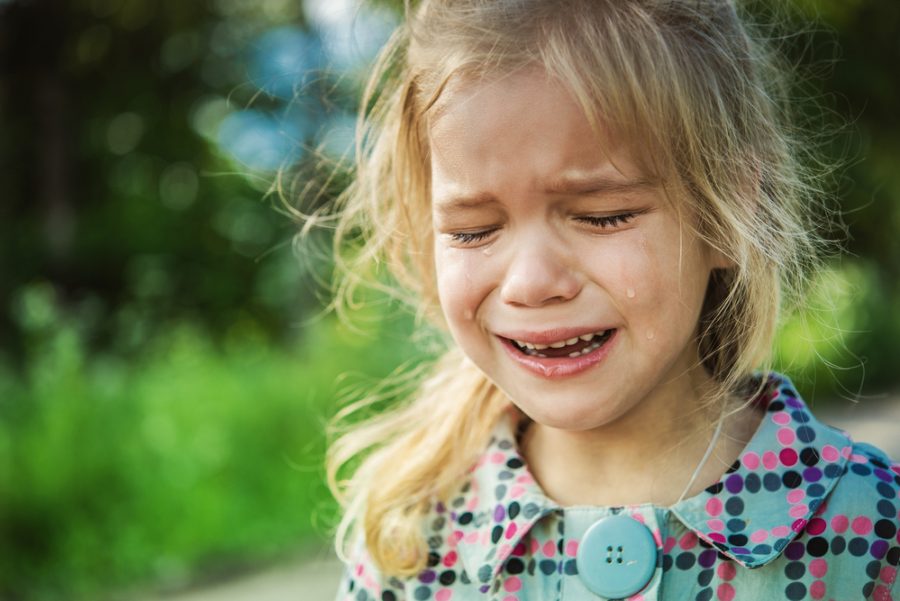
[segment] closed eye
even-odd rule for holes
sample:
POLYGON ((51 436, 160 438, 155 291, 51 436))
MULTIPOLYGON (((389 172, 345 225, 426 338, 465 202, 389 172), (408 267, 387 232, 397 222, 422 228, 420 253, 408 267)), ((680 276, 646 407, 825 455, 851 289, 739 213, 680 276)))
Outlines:
POLYGON ((600 216, 596 215, 586 215, 575 217, 577 221, 602 229, 610 229, 620 225, 624 225, 633 219, 638 214, 634 212, 611 215, 600 216))
POLYGON ((484 240, 494 233, 497 229, 487 229, 473 232, 453 232, 447 234, 453 242, 463 245, 472 245, 484 240))

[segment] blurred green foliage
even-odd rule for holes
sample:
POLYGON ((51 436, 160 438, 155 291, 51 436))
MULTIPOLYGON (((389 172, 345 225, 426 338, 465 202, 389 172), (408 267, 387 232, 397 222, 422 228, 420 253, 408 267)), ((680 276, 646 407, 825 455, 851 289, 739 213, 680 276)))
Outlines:
POLYGON ((413 354, 403 343, 410 335, 410 323, 390 316, 389 305, 369 305, 369 320, 375 325, 366 336, 325 317, 307 325, 302 343, 277 350, 250 321, 238 327, 218 349, 189 322, 171 325, 130 361, 109 353, 88 353, 81 328, 61 314, 49 285, 35 285, 24 291, 23 325, 27 333, 26 371, 14 375, 5 364, 0 375, 0 586, 0 599, 92 599, 148 581, 170 588, 258 565, 315 543, 324 544, 333 522, 334 506, 323 481, 324 425, 334 409, 334 398, 354 387, 370 386, 413 354), (351 364, 365 369, 352 376, 351 364), (373 352, 375 339, 386 343, 373 352))
MULTIPOLYGON (((299 186, 318 191, 329 171, 320 164, 322 153, 339 154, 366 69, 326 35, 345 2, 281 0, 0 0, 0 347, 0 598, 46 601, 96 599, 145 583, 171 587, 279 557, 326 534, 333 508, 322 483, 323 422, 333 413, 342 373, 358 370, 370 384, 402 361, 422 358, 408 339, 412 326, 386 303, 369 303, 362 312, 367 334, 351 332, 322 314, 322 286, 332 269, 325 232, 293 247, 294 224, 277 195, 267 195, 274 172, 241 164, 265 153, 268 141, 230 128, 236 115, 269 128, 270 141, 293 160, 299 186), (268 50, 288 67, 312 69, 287 83, 257 63, 268 50), (270 46, 282 39, 309 54, 281 56, 270 46)), ((897 116, 900 4, 893 0, 756 0, 747 5, 762 16, 779 9, 791 34, 779 42, 798 69, 797 94, 816 98, 798 108, 813 129, 826 132, 825 161, 847 164, 832 185, 850 232, 847 257, 833 261, 813 286, 808 310, 787 320, 778 344, 778 364, 792 375, 808 397, 829 398, 889 390, 899 384, 900 322, 900 120, 897 116)), ((304 201, 306 208, 332 199, 346 182, 340 178, 304 201)), ((391 22, 377 12, 373 27, 391 22)))

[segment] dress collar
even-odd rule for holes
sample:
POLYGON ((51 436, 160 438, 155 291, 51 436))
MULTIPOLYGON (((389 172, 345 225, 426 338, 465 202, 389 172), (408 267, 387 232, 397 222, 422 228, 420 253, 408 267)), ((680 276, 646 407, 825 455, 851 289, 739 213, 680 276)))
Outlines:
MULTIPOLYGON (((851 452, 852 441, 846 434, 818 422, 808 409, 787 377, 772 373, 755 401, 764 407, 765 414, 757 431, 738 459, 717 483, 669 508, 673 515, 701 539, 741 565, 754 568, 767 564, 780 555, 788 544, 799 535, 824 507, 825 500, 842 475, 851 452)), ((565 511, 540 489, 518 451, 511 416, 505 416, 498 424, 487 448, 474 467, 461 495, 447 509, 454 524, 453 535, 466 570, 486 589, 510 556, 524 552, 522 539, 537 522, 550 513, 565 511)))

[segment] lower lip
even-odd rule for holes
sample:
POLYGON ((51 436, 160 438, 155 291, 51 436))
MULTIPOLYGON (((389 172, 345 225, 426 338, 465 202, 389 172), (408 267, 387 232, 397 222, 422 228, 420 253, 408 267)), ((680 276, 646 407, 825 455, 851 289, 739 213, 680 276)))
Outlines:
POLYGON ((501 343, 510 357, 529 372, 546 379, 557 379, 569 377, 579 374, 602 362, 609 353, 618 336, 618 330, 615 330, 611 336, 598 348, 585 355, 574 357, 543 358, 525 354, 518 350, 510 340, 504 338, 500 338, 501 343))

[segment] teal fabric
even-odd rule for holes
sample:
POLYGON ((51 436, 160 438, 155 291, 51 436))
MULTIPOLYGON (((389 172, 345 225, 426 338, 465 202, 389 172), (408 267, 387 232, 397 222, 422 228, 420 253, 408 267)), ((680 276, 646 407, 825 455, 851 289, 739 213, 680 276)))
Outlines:
POLYGON ((411 579, 384 578, 370 562, 363 546, 352 559, 337 594, 340 601, 483 601, 596 601, 604 598, 588 590, 578 572, 576 557, 583 535, 600 519, 622 514, 643 523, 651 531, 657 550, 655 571, 646 586, 628 599, 636 601, 665 600, 787 600, 890 601, 900 555, 898 527, 900 468, 875 447, 853 441, 844 433, 816 421, 787 378, 773 375, 756 401, 765 415, 756 434, 722 479, 698 495, 669 507, 642 505, 622 507, 560 507, 542 493, 517 450, 512 422, 501 420, 489 444, 457 496, 446 505, 435 504, 425 524, 429 553, 427 569, 411 579))

